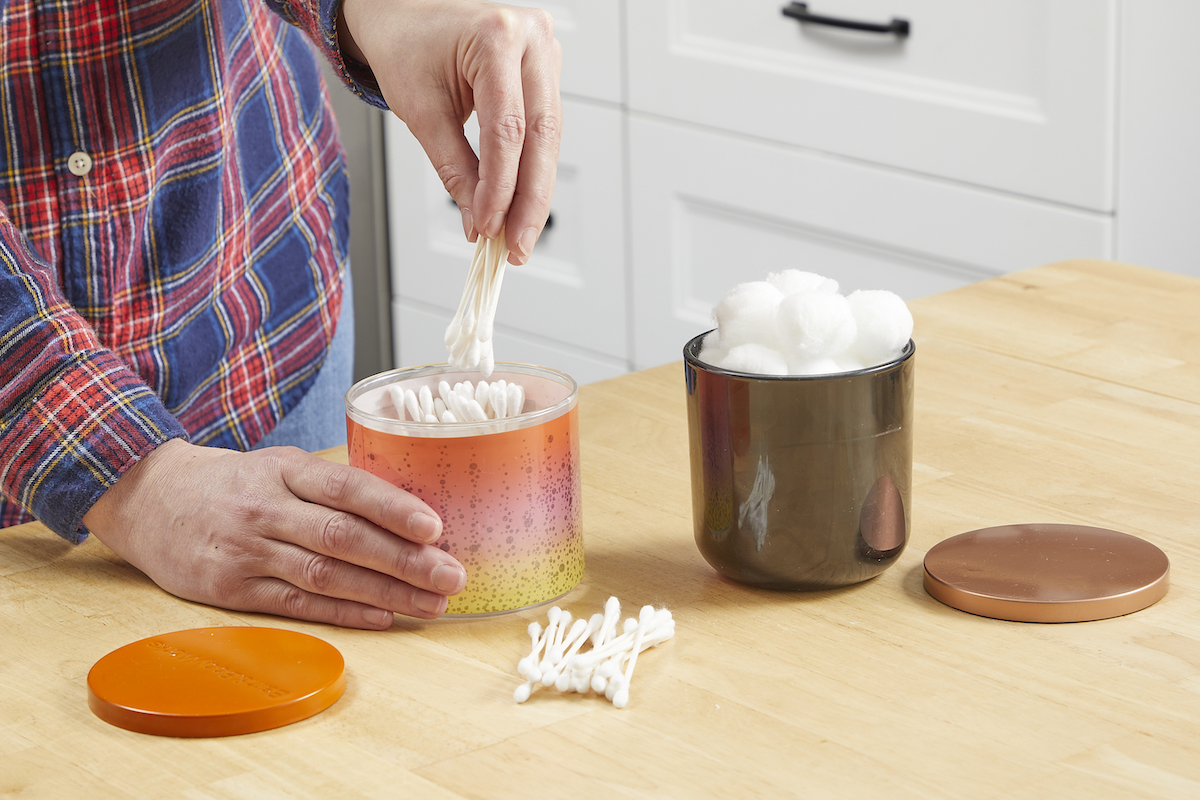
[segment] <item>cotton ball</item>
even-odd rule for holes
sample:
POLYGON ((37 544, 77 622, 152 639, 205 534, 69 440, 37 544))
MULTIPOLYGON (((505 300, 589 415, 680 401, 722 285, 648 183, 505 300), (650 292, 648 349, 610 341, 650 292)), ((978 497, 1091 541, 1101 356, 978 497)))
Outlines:
POLYGON ((801 376, 834 374, 843 371, 838 361, 831 358, 803 358, 788 360, 788 374, 801 376))
POLYGON ((746 343, 733 346, 717 366, 730 371, 753 374, 772 375, 788 375, 788 363, 783 355, 770 347, 754 343, 746 343))
POLYGON ((867 366, 863 359, 852 349, 839 355, 835 359, 839 372, 852 372, 864 369, 867 366))
POLYGON ((779 289, 784 296, 810 292, 820 292, 834 294, 838 292, 839 285, 836 280, 824 277, 815 273, 791 269, 767 275, 767 282, 779 289))
POLYGON ((798 360, 835 357, 853 345, 857 332, 856 322, 847 299, 839 294, 810 292, 786 297, 779 306, 779 328, 786 344, 785 351, 790 359, 798 360))
POLYGON ((713 365, 719 365, 723 360, 728 352, 728 348, 722 347, 720 341, 719 331, 713 331, 706 335, 697 354, 700 361, 713 365))
POLYGON ((913 319, 905 302, 895 293, 885 290, 860 290, 848 295, 847 301, 857 323, 858 334, 854 344, 854 350, 862 359, 865 366, 873 366, 891 361, 900 355, 910 338, 913 330, 913 319))
POLYGON ((713 313, 717 323, 720 346, 728 351, 737 345, 753 343, 773 346, 778 336, 775 326, 776 313, 783 296, 779 290, 765 281, 756 281, 735 285, 725 296, 715 308, 713 313))

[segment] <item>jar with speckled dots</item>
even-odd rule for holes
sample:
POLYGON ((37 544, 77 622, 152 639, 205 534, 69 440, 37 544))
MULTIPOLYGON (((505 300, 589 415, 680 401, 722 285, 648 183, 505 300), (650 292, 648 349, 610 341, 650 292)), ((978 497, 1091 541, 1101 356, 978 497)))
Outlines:
POLYGON ((387 371, 357 382, 346 395, 349 463, 366 470, 421 498, 441 516, 444 531, 437 544, 464 564, 468 578, 463 592, 449 598, 447 616, 464 618, 509 613, 557 600, 576 587, 584 573, 576 383, 569 376, 545 367, 499 362, 488 381, 518 382, 525 390, 525 408, 519 415, 481 422, 414 422, 396 414, 388 398, 389 386, 418 393, 426 385, 436 398, 439 383, 477 382, 483 376, 443 364, 387 371))

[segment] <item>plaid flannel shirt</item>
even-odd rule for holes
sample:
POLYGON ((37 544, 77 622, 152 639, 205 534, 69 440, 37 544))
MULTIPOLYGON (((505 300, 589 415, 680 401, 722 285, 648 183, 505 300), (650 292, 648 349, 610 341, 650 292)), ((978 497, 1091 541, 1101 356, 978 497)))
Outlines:
POLYGON ((334 20, 340 0, 98 0, 0 0, 0 417, 0 524, 9 525, 36 517, 73 542, 86 537, 82 516, 125 470, 163 441, 183 436, 198 444, 244 449, 256 443, 301 399, 324 358, 335 327, 348 244, 348 186, 335 123, 306 34, 331 60, 357 94, 371 96, 371 89, 353 81, 337 50, 334 20))

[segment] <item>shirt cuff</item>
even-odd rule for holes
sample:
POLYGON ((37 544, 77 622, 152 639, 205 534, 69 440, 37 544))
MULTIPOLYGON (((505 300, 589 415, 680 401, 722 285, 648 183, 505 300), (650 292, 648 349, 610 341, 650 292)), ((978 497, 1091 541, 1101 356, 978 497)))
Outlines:
POLYGON ((0 464, 8 465, 4 476, 6 495, 29 511, 52 530, 72 542, 80 543, 89 535, 82 521, 85 512, 134 464, 166 440, 188 436, 182 426, 163 406, 160 399, 110 351, 92 351, 65 362, 59 373, 46 376, 37 393, 5 420, 4 434, 0 439, 0 464))
POLYGON ((367 102, 386 111, 388 107, 380 91, 378 83, 370 67, 349 57, 342 53, 337 32, 337 20, 341 11, 343 0, 318 0, 319 8, 319 43, 327 58, 337 70, 347 88, 367 102))

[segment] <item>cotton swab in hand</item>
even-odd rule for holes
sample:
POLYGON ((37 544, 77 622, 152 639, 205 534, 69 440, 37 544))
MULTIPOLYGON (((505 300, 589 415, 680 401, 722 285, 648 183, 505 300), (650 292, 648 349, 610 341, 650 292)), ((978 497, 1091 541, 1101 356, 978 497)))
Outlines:
POLYGON ((445 332, 444 343, 448 349, 450 364, 462 369, 479 370, 484 377, 489 377, 494 369, 492 339, 495 315, 509 251, 505 243, 505 232, 503 227, 495 239, 479 236, 457 312, 445 332))

